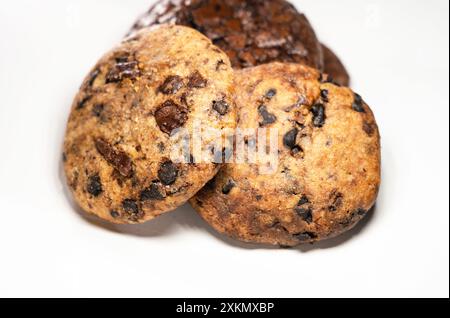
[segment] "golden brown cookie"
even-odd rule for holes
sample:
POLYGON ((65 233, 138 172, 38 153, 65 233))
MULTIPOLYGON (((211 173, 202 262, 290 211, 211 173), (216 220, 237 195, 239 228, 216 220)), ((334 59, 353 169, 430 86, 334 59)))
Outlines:
MULTIPOLYGON (((235 108, 231 97, 233 77, 230 61, 225 54, 211 43, 209 39, 194 30, 179 26, 162 26, 151 30, 144 30, 121 44, 102 58, 87 77, 74 101, 66 133, 64 148, 64 165, 68 183, 78 204, 86 211, 106 220, 117 223, 138 223, 147 221, 165 212, 175 209, 186 202, 216 174, 219 167, 213 160, 208 161, 188 154, 184 162, 178 157, 174 159, 172 150, 178 143, 176 129, 186 129, 191 133, 197 121, 219 130, 236 127, 235 108)), ((203 145, 214 143, 213 137, 204 136, 203 145)))
POLYGON ((246 150, 256 144, 261 151, 268 154, 269 162, 263 155, 257 160, 225 165, 214 179, 190 201, 193 206, 207 222, 220 232, 242 241, 287 246, 293 246, 303 243, 311 243, 336 236, 350 229, 363 218, 375 203, 380 183, 380 139, 377 125, 371 110, 361 97, 347 88, 340 87, 328 82, 321 82, 321 74, 317 71, 302 65, 274 63, 238 71, 236 75, 236 106, 238 110, 238 129, 250 129, 267 128, 268 132, 258 131, 258 137, 274 131, 276 150, 271 146, 260 144, 262 140, 247 132, 243 133, 244 146, 246 150))
POLYGON ((233 67, 242 68, 268 63, 273 61, 303 63, 319 69, 323 69, 323 58, 320 44, 311 25, 305 16, 297 11, 293 5, 283 0, 177 0, 158 0, 147 13, 136 22, 132 29, 131 33, 146 27, 159 24, 170 23, 188 26, 201 32, 210 38, 213 42, 227 53, 231 60, 233 67))
POLYGON ((345 86, 350 86, 350 76, 347 71, 345 67, 337 55, 329 48, 322 43, 322 49, 324 60, 324 72, 330 76, 334 82, 340 85, 345 86))

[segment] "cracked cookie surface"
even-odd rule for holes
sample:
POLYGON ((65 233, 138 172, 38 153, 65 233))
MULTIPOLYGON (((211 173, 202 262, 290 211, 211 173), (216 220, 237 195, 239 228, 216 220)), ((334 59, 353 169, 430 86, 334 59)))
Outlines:
MULTIPOLYGON (((186 202, 216 174, 221 165, 189 155, 186 161, 174 160, 171 151, 177 141, 173 137, 177 129, 186 129, 191 134, 196 121, 221 131, 236 126, 234 102, 231 97, 233 88, 233 75, 230 62, 225 53, 212 44, 210 40, 196 31, 182 26, 161 26, 152 30, 143 30, 108 53, 100 60, 87 77, 74 101, 67 127, 64 145, 64 166, 68 184, 76 201, 82 209, 105 220, 117 223, 139 223, 147 221, 165 212, 173 210, 186 202), (223 106, 216 111, 218 102, 223 106)), ((204 136, 203 144, 215 143, 212 137, 204 136)))
MULTIPOLYGON (((360 96, 349 89, 326 82, 318 71, 298 64, 273 63, 239 71, 235 76, 236 90, 236 106, 238 110, 238 128, 255 130, 264 127, 274 131, 279 151, 269 153, 277 163, 272 170, 265 171, 266 161, 244 161, 240 163, 224 165, 216 177, 189 202, 203 218, 219 232, 242 241, 284 246, 293 246, 305 243, 311 243, 336 236, 352 228, 365 216, 375 203, 379 189, 381 163, 379 131, 372 111, 360 96)), ((261 147, 252 137, 244 136, 246 147, 261 147)))
POLYGON ((320 44, 311 25, 305 16, 297 11, 293 5, 283 0, 188 0, 160 0, 140 19, 136 22, 132 29, 131 34, 138 30, 154 25, 168 23, 183 25, 193 28, 203 33, 228 54, 234 68, 244 68, 276 61, 301 63, 323 70, 323 58, 320 44))

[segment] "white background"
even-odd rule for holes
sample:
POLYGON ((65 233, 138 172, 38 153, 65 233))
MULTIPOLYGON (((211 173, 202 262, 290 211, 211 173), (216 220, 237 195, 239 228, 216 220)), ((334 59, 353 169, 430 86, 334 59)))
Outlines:
POLYGON ((137 16, 149 7, 151 0, 40 0, 3 1, 0 11, 0 296, 20 296, 229 297, 344 297, 449 296, 449 50, 448 0, 339 0, 300 0, 295 2, 309 17, 321 39, 340 54, 351 72, 355 90, 363 95, 376 114, 383 138, 383 184, 375 213, 353 231, 336 240, 291 250, 268 249, 242 245, 214 234, 190 207, 186 206, 151 223, 139 226, 110 226, 86 219, 70 204, 60 173, 61 144, 71 102, 84 76, 102 54, 119 41, 137 16))

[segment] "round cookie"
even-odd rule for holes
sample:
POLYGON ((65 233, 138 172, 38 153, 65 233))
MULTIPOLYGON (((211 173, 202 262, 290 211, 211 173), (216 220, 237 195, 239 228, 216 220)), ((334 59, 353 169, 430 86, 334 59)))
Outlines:
POLYGON ((324 67, 321 46, 312 27, 305 16, 299 13, 292 4, 283 0, 230 0, 226 1, 218 0, 160 0, 133 26, 131 34, 140 29, 157 24, 169 23, 188 26, 203 33, 228 54, 231 60, 233 67, 238 69, 268 63, 273 61, 301 63, 320 69, 324 67))
POLYGON ((345 86, 349 86, 350 82, 350 77, 345 67, 337 55, 329 48, 326 45, 322 44, 322 50, 324 58, 324 72, 330 76, 333 80, 335 82, 340 85, 345 86))
POLYGON ((256 146, 268 157, 260 156, 255 160, 250 156, 239 156, 236 151, 236 164, 224 165, 217 176, 190 201, 202 217, 218 231, 241 241, 286 246, 293 246, 304 243, 311 243, 336 236, 350 229, 363 218, 375 203, 380 183, 380 140, 378 128, 372 112, 361 97, 347 88, 339 87, 329 82, 323 82, 321 74, 315 70, 299 64, 272 63, 239 71, 235 77, 237 91, 235 99, 238 112, 238 135, 235 149, 248 149, 256 146), (274 132, 275 148, 248 132, 267 127, 268 132, 258 131, 258 137, 274 132))
MULTIPOLYGON (((220 166, 211 153, 211 157, 194 158, 190 153, 182 153, 177 157, 175 151, 181 144, 179 139, 184 128, 190 135, 199 122, 220 131, 236 126, 236 115, 234 103, 231 97, 233 88, 233 72, 228 57, 203 35, 192 29, 180 26, 161 26, 152 30, 143 30, 117 47, 102 58, 87 77, 74 101, 67 127, 64 146, 64 166, 68 183, 77 203, 86 211, 103 219, 116 223, 139 223, 147 221, 165 212, 175 209, 186 202, 216 174, 220 166)), ((205 134, 202 146, 214 145, 214 136, 205 134)))

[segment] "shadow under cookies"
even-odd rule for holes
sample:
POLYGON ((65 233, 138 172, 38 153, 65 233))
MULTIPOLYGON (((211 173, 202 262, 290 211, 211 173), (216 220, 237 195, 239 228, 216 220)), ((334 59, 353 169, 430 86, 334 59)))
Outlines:
POLYGON ((91 225, 112 232, 119 234, 147 238, 168 235, 176 230, 177 225, 202 231, 229 246, 236 248, 250 250, 296 250, 300 252, 305 253, 317 250, 333 248, 344 244, 362 232, 371 222, 376 212, 376 206, 369 211, 365 218, 358 223, 353 229, 335 238, 311 244, 306 244, 291 248, 281 248, 277 246, 263 245, 240 242, 217 232, 202 219, 188 203, 174 211, 162 215, 147 223, 135 225, 119 225, 110 223, 102 220, 83 211, 74 201, 67 187, 62 161, 60 161, 59 178, 63 186, 64 193, 74 212, 78 214, 78 216, 91 225))

